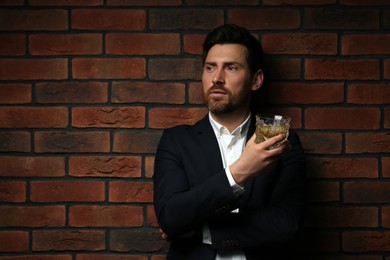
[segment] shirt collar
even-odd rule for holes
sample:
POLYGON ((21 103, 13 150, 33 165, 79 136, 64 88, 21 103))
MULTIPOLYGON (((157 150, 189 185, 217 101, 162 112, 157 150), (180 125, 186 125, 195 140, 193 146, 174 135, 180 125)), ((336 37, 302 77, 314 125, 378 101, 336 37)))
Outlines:
POLYGON ((229 132, 227 128, 216 121, 215 121, 211 115, 210 111, 209 113, 209 119, 212 127, 217 137, 219 137, 224 134, 236 135, 240 135, 240 138, 245 137, 247 135, 250 123, 250 120, 251 114, 249 113, 248 117, 244 120, 245 121, 234 130, 230 133, 229 132))

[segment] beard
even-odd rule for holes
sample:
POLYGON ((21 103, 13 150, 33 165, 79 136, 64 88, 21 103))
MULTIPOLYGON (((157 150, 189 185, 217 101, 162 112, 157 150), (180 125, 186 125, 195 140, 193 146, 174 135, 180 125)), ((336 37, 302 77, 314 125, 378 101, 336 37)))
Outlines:
POLYGON ((225 114, 230 113, 239 109, 245 106, 250 98, 250 94, 251 96, 250 90, 243 90, 235 94, 234 94, 223 86, 219 85, 213 85, 208 91, 204 93, 204 101, 208 108, 211 113, 218 114, 225 114), (214 97, 210 96, 210 93, 215 90, 223 90, 226 94, 225 96, 220 98, 218 97, 214 97))

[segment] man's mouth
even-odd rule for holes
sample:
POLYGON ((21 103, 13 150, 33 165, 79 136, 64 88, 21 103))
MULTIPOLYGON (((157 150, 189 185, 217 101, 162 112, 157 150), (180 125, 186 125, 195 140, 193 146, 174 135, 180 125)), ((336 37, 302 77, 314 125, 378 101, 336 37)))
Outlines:
POLYGON ((225 90, 224 90, 220 88, 211 88, 209 91, 209 96, 214 97, 222 97, 228 94, 227 93, 225 90))

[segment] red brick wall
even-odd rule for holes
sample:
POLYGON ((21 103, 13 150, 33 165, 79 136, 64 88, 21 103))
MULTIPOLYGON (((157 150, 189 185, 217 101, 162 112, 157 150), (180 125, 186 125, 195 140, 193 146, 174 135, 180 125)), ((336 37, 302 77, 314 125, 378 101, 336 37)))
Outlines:
POLYGON ((245 26, 262 41, 267 57, 268 99, 274 110, 291 116, 307 153, 308 205, 304 229, 295 250, 305 259, 390 260, 390 250, 390 32, 390 2, 386 0, 179 0, 0 0, 0 259, 54 259, 75 260, 126 259, 130 260, 163 259, 168 244, 160 239, 152 205, 152 181, 154 152, 163 128, 182 123, 192 123, 205 114, 200 95, 201 44, 207 31, 222 23, 235 23, 245 26))

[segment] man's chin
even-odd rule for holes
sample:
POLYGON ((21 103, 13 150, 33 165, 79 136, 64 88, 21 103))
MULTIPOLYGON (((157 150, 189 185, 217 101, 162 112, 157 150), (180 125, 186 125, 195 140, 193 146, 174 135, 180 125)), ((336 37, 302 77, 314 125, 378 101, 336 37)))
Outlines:
POLYGON ((209 111, 215 114, 224 114, 228 113, 232 111, 231 107, 226 105, 210 105, 209 103, 208 107, 209 111))

